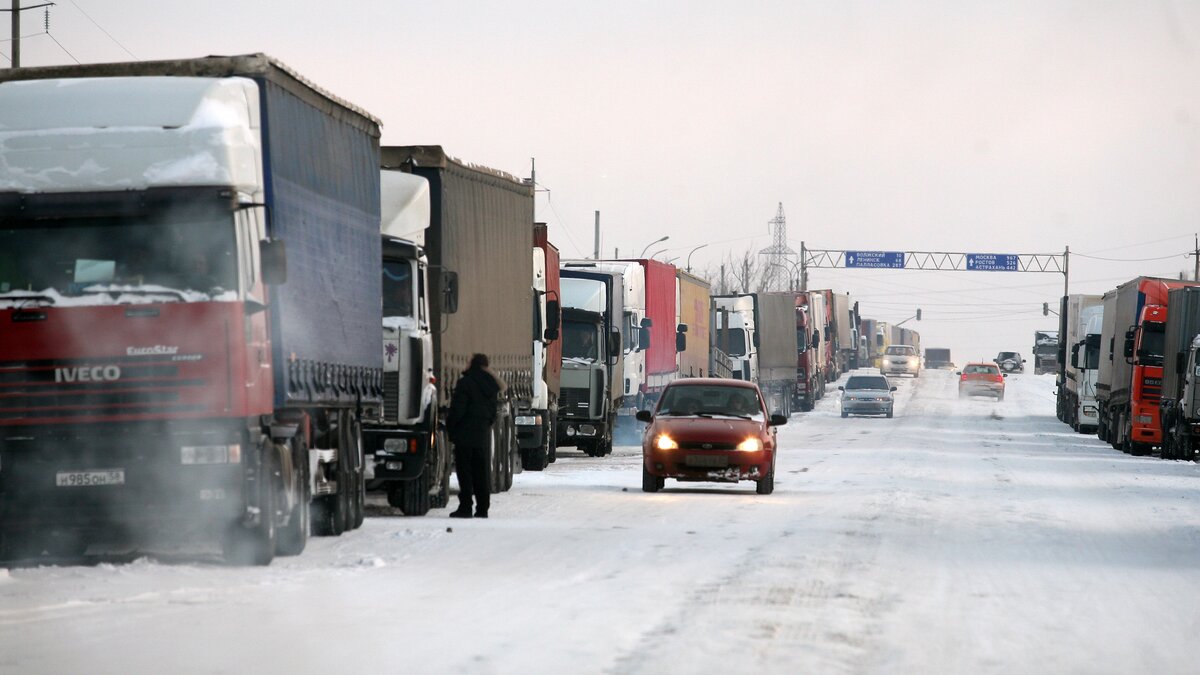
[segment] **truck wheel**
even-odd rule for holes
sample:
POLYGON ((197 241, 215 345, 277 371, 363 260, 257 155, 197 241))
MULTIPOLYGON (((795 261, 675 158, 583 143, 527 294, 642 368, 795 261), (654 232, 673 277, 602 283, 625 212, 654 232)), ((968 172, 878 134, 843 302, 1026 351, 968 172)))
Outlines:
POLYGON ((774 468, 773 466, 766 476, 756 481, 756 493, 760 495, 769 495, 773 493, 774 487, 774 468))
POLYGON ((389 486, 388 496, 389 502, 397 508, 406 516, 422 516, 427 514, 430 508, 430 474, 427 466, 417 478, 412 480, 396 482, 389 486))
POLYGON ((310 502, 311 498, 309 484, 307 451, 300 436, 295 436, 290 444, 297 462, 294 467, 298 474, 300 484, 296 504, 293 508, 286 526, 279 528, 276 541, 276 554, 282 556, 292 556, 301 554, 306 547, 311 527, 310 502))
POLYGON ((361 440, 359 425, 352 412, 346 411, 343 415, 343 423, 339 425, 339 479, 338 490, 340 507, 344 524, 343 531, 349 531, 360 527, 363 521, 364 492, 365 486, 362 473, 361 440), (343 484, 348 488, 343 490, 343 484))
POLYGON ((258 487, 261 492, 259 503, 262 507, 260 513, 260 521, 256 526, 248 528, 237 522, 230 524, 222 541, 222 547, 225 560, 228 564, 243 566, 251 565, 262 566, 269 565, 274 558, 277 546, 276 527, 276 515, 280 510, 281 491, 276 487, 281 477, 278 459, 272 451, 263 459, 267 464, 267 470, 262 474, 258 487))
POLYGON ((653 475, 643 467, 643 477, 642 488, 643 492, 652 493, 658 492, 664 485, 665 479, 653 475))
POLYGON ((440 468, 439 474, 438 491, 430 495, 430 508, 444 508, 449 502, 449 481, 452 468, 449 446, 444 429, 438 429, 434 437, 434 448, 436 456, 435 460, 440 468))
POLYGON ((547 463, 556 463, 557 439, 557 422, 554 416, 548 422, 548 430, 547 434, 548 442, 547 463))

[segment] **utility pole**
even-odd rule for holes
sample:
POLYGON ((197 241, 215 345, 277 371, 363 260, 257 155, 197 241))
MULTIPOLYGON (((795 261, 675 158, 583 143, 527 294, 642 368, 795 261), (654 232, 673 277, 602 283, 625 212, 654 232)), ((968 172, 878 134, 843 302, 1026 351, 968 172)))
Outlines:
POLYGON ((800 272, 799 287, 800 292, 807 292, 807 252, 804 240, 801 242, 800 263, 800 272))
POLYGON ((10 10, 0 10, 11 12, 11 36, 12 40, 11 57, 11 67, 16 68, 20 67, 20 13, 24 11, 53 6, 54 2, 47 2, 40 4, 27 7, 21 7, 20 0, 12 0, 10 10))
POLYGON ((1195 239, 1193 256, 1195 260, 1195 265, 1194 270, 1193 281, 1200 281, 1200 235, 1194 234, 1195 239))
POLYGON ((599 260, 601 257, 600 230, 600 211, 596 209, 595 213, 594 236, 594 259, 599 260))

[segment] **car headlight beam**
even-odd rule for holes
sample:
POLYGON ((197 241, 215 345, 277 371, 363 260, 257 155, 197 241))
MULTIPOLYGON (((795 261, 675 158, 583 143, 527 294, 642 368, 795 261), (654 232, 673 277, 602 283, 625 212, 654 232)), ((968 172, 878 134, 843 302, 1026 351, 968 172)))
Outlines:
POLYGON ((762 448, 762 444, 760 439, 756 437, 749 437, 737 445, 737 450, 742 451, 751 451, 749 452, 760 451, 762 448))
POLYGON ((655 445, 660 450, 669 450, 678 448, 678 444, 665 433, 658 436, 655 445))

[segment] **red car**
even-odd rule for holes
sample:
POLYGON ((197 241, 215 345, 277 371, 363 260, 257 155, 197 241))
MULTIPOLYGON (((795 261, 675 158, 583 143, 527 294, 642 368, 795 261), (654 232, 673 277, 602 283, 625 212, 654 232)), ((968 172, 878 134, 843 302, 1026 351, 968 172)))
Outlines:
POLYGON ((764 399, 756 384, 730 379, 689 378, 672 382, 664 391, 654 412, 644 410, 637 413, 637 420, 649 423, 643 437, 643 492, 656 492, 664 487, 666 477, 681 481, 725 482, 756 481, 757 494, 771 494, 774 488, 776 441, 775 426, 786 424, 787 418, 781 415, 768 415, 764 399))
POLYGON ((999 402, 1004 399, 1006 373, 1002 374, 998 365, 994 363, 975 362, 966 364, 962 370, 956 372, 960 377, 958 388, 959 397, 961 398, 971 395, 983 395, 994 396, 999 402))

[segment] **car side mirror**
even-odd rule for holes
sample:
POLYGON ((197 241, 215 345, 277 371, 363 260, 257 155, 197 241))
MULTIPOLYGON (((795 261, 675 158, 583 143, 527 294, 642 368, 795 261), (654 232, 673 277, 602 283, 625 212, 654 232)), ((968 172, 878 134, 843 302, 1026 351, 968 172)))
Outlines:
POLYGON ((890 389, 890 391, 897 391, 899 387, 893 386, 890 389))
POLYGON ((1008 373, 1004 373, 1003 372, 1002 377, 1006 378, 1010 375, 1008 373))
POLYGON ((953 374, 960 376, 962 375, 962 372, 957 370, 953 372, 955 373, 953 374))
POLYGON ((653 418, 653 414, 648 410, 638 410, 635 415, 635 419, 638 421, 648 423, 652 422, 653 418))
POLYGON ((844 386, 839 386, 836 388, 840 391, 844 391, 845 390, 844 386))
POLYGON ((287 282, 287 259, 285 242, 280 239, 269 240, 265 239, 260 241, 260 252, 263 282, 268 285, 281 285, 287 282))
POLYGON ((785 416, 780 414, 771 414, 769 421, 769 426, 779 426, 786 425, 789 419, 785 416))

